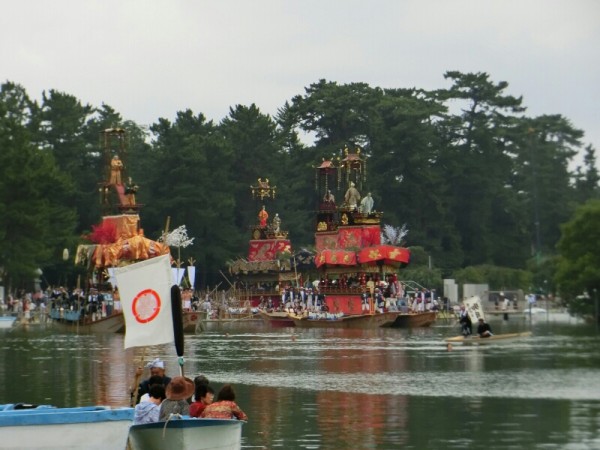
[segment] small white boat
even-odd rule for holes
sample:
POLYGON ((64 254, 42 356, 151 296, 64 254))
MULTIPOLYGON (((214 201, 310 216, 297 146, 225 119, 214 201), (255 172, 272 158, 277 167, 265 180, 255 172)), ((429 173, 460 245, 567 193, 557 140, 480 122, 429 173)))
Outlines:
POLYGON ((129 433, 129 447, 133 450, 161 450, 166 449, 189 450, 205 450, 209 449, 232 450, 240 450, 241 444, 242 426, 245 422, 234 419, 200 419, 184 416, 180 418, 176 418, 166 421, 131 426, 129 433))
POLYGON ((6 329, 11 328, 14 324, 16 320, 16 316, 0 316, 0 329, 6 329))
POLYGON ((0 448, 5 449, 50 449, 73 450, 77 449, 104 450, 123 450, 126 446, 129 429, 132 423, 134 412, 133 408, 114 408, 103 406, 60 408, 47 405, 36 406, 19 404, 0 405, 0 448))
POLYGON ((473 335, 465 337, 461 335, 446 339, 445 340, 446 343, 461 343, 465 345, 482 345, 500 341, 507 341, 529 337, 533 334, 530 332, 521 332, 519 333, 497 334, 487 337, 482 338, 477 335, 473 335))

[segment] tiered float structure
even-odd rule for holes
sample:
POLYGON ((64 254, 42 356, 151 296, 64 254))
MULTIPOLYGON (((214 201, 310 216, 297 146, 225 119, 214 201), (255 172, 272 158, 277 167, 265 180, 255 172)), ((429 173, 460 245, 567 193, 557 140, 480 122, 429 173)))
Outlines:
POLYGON ((123 316, 119 306, 118 290, 113 289, 114 282, 113 273, 114 268, 169 253, 169 247, 163 243, 157 242, 146 238, 140 225, 139 209, 143 206, 136 202, 135 194, 139 190, 130 177, 125 178, 127 172, 128 150, 128 142, 125 130, 121 128, 110 128, 102 131, 100 137, 104 167, 104 176, 98 187, 103 216, 101 221, 86 238, 91 242, 79 245, 75 257, 75 264, 84 266, 88 275, 82 287, 85 302, 70 306, 62 305, 51 311, 51 317, 59 324, 81 327, 94 331, 114 332, 124 330, 123 316))
POLYGON ((263 303, 278 307, 281 297, 282 290, 296 288, 300 286, 300 274, 296 265, 297 261, 294 256, 288 231, 281 228, 282 223, 278 213, 269 212, 265 203, 273 204, 276 197, 277 187, 271 186, 268 179, 259 178, 257 184, 250 187, 253 198, 261 204, 258 216, 258 221, 250 226, 250 236, 247 257, 238 259, 230 263, 229 268, 231 274, 235 276, 236 282, 236 297, 246 304, 256 307, 263 303))
POLYGON ((315 264, 320 273, 319 291, 325 295, 328 310, 348 314, 364 314, 364 295, 368 296, 370 304, 370 314, 375 310, 376 292, 385 283, 397 283, 396 275, 399 269, 410 262, 410 252, 407 248, 381 243, 381 223, 383 212, 375 210, 370 192, 365 195, 367 184, 367 163, 359 148, 352 150, 346 147, 340 157, 323 160, 315 169, 315 189, 317 197, 317 206, 315 226, 315 245, 316 249, 315 264))

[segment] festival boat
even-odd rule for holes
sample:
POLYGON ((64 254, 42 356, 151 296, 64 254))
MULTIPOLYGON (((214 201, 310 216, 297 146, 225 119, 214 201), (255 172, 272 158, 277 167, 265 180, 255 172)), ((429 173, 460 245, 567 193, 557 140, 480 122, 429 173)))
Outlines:
POLYGON ((289 327, 294 326, 294 321, 287 312, 281 311, 274 311, 260 310, 259 315, 265 323, 275 327, 289 327))
POLYGON ((170 249, 166 244, 146 238, 140 225, 139 212, 142 206, 134 200, 138 189, 129 176, 127 184, 123 182, 127 157, 127 140, 125 130, 120 128, 110 128, 101 132, 102 150, 104 159, 105 175, 99 187, 101 205, 103 214, 102 220, 86 237, 92 244, 79 244, 75 257, 75 264, 86 268, 87 276, 84 289, 79 289, 79 278, 77 289, 84 293, 74 302, 65 299, 61 301, 55 300, 49 314, 54 324, 64 330, 82 332, 123 332, 125 324, 120 304, 119 293, 115 287, 114 271, 116 267, 170 253, 170 249))
POLYGON ((228 325, 258 323, 262 322, 258 309, 253 308, 249 312, 245 310, 241 311, 235 308, 231 308, 223 314, 212 317, 211 315, 204 311, 183 311, 183 328, 185 333, 196 333, 228 325))
POLYGON ((64 450, 70 449, 109 450, 122 450, 126 447, 128 435, 134 413, 133 408, 114 408, 103 406, 75 407, 71 408, 58 408, 46 405, 6 404, 0 406, 0 447, 5 449, 24 450, 43 449, 47 450, 51 449, 64 450))
POLYGON ((293 326, 293 321, 288 318, 284 308, 284 297, 291 292, 299 294, 302 284, 302 273, 313 265, 313 255, 305 250, 294 253, 289 236, 289 231, 282 229, 282 219, 276 212, 270 221, 266 204, 272 207, 275 201, 277 186, 271 186, 268 178, 259 178, 257 184, 250 187, 253 199, 262 205, 258 215, 258 222, 250 226, 250 236, 247 257, 230 262, 229 271, 236 283, 232 285, 235 298, 247 309, 258 310, 260 321, 273 326, 293 326))
POLYGON ((348 328, 369 329, 381 327, 389 327, 397 319, 397 313, 391 312, 385 312, 382 313, 346 315, 342 314, 316 313, 303 315, 289 314, 289 317, 293 322, 296 327, 303 328, 348 328))
MULTIPOLYGON (((430 326, 436 314, 427 312, 411 314, 397 310, 395 298, 402 286, 398 279, 398 272, 410 262, 410 251, 403 246, 404 228, 399 229, 386 225, 382 233, 383 212, 374 209, 374 200, 370 192, 363 194, 367 187, 366 160, 362 157, 360 147, 352 151, 346 147, 340 157, 322 161, 316 168, 316 196, 315 245, 316 249, 315 262, 320 278, 314 284, 328 311, 334 314, 343 313, 345 317, 367 316, 363 323, 372 326, 430 326), (374 320, 378 312, 395 320, 374 320), (384 297, 392 298, 394 304, 382 305, 385 301, 384 297), (343 194, 341 199, 336 200, 336 193, 343 194)), ((362 323, 357 320, 349 323, 362 323)))
POLYGON ((55 308, 50 310, 49 316, 53 321, 53 326, 63 331, 72 331, 82 333, 92 332, 105 333, 114 333, 123 332, 125 325, 123 315, 120 311, 116 311, 107 316, 98 318, 92 320, 88 315, 82 314, 81 310, 77 311, 67 310, 63 308, 55 308))

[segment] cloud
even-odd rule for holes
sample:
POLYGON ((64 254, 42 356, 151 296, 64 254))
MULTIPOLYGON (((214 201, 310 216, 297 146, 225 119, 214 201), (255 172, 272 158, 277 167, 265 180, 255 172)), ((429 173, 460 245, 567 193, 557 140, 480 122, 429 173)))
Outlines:
POLYGON ((58 89, 97 106, 105 102, 128 118, 142 124, 154 123, 159 117, 174 118, 177 111, 191 109, 219 122, 233 105, 254 103, 264 112, 273 114, 287 100, 304 92, 304 88, 322 78, 341 83, 363 82, 382 87, 416 87, 434 89, 449 86, 443 75, 447 70, 488 72, 494 81, 509 81, 508 94, 522 96, 532 115, 561 113, 586 132, 586 141, 600 148, 600 123, 598 119, 600 56, 597 44, 600 40, 600 4, 592 0, 561 1, 557 0, 420 0, 336 1, 222 0, 218 2, 185 0, 126 0, 66 1, 25 0, 5 4, 0 19, 0 77, 23 85, 31 96, 39 98, 43 90, 58 89))

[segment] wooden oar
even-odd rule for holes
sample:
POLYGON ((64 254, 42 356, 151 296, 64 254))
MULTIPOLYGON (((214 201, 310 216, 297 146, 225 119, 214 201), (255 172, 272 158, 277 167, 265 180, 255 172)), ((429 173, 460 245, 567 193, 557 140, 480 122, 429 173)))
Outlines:
POLYGON ((184 372, 183 368, 184 362, 184 344, 183 321, 183 316, 181 294, 180 288, 176 285, 171 286, 171 296, 174 336, 174 340, 180 368, 180 376, 184 376, 184 372))
POLYGON ((140 365, 142 368, 142 373, 138 373, 137 367, 136 372, 130 393, 130 406, 135 407, 137 400, 137 396, 139 385, 140 379, 143 372, 143 365, 145 357, 146 347, 143 347, 142 355, 140 361, 140 365))

